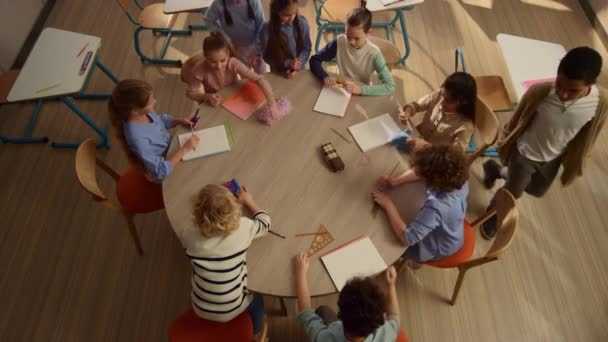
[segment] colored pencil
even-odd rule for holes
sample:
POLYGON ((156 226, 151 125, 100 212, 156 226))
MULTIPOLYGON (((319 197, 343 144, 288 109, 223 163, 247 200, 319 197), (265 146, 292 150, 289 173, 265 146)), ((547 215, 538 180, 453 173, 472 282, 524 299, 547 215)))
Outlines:
POLYGON ((85 50, 89 44, 88 41, 82 48, 78 54, 77 57, 80 57, 81 55, 85 50))
POLYGON ((351 141, 338 131, 336 129, 332 128, 330 128, 331 130, 343 139, 348 142, 351 143, 351 141))
POLYGON ((45 88, 41 89, 35 92, 38 93, 36 94, 43 92, 57 87, 61 85, 61 83, 57 83, 57 84, 52 85, 45 88))
POLYGON ((325 234, 327 233, 319 232, 313 232, 315 233, 309 233, 297 234, 294 236, 298 237, 305 236, 316 235, 320 235, 325 234))
POLYGON ((286 237, 275 232, 269 229, 269 233, 270 233, 278 237, 285 239, 286 237))

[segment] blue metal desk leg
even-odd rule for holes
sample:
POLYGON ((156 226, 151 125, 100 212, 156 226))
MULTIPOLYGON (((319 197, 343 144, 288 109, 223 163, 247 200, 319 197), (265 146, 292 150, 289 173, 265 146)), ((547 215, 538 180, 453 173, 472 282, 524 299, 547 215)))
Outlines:
POLYGON ((410 51, 410 47, 409 38, 406 25, 406 21, 403 12, 405 10, 410 10, 413 8, 399 8, 401 9, 396 9, 396 14, 400 22, 401 27, 404 41, 405 49, 405 53, 401 60, 396 64, 400 64, 405 65, 405 60, 409 57, 410 51))
MULTIPOLYGON (((106 132, 100 128, 84 113, 67 97, 62 97, 61 101, 86 123, 95 130, 98 135, 100 136, 100 140, 97 144, 97 148, 104 147, 108 150, 110 146, 106 132)), ((77 143, 57 143, 53 142, 51 145, 57 148, 76 148, 80 145, 77 143)))
POLYGON ((0 140, 4 143, 14 143, 18 144, 31 143, 45 143, 49 141, 48 137, 32 137, 31 135, 36 121, 43 104, 43 100, 39 100, 36 102, 36 106, 29 121, 27 126, 23 137, 16 138, 0 135, 0 140))

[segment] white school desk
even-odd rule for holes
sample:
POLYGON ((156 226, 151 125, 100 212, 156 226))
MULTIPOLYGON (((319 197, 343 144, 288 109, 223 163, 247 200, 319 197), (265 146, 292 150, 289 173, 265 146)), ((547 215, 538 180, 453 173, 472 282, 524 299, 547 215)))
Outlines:
MULTIPOLYGON (((81 98, 106 99, 109 94, 84 94, 93 71, 97 66, 117 84, 118 80, 97 60, 97 51, 101 44, 101 39, 97 37, 53 28, 46 28, 41 33, 8 95, 7 99, 11 102, 41 99, 58 99, 62 101, 76 114, 97 132, 100 136, 99 146, 109 147, 106 133, 100 128, 67 97, 81 98), (81 67, 88 51, 93 52, 87 67, 82 73, 81 67), (85 45, 87 45, 82 54, 78 55, 85 45)), ((53 143, 53 147, 77 147, 75 143, 53 143)), ((41 110, 38 106, 36 111, 41 110)))
POLYGON ((526 90, 522 83, 526 81, 555 77, 557 73, 557 69, 561 59, 566 53, 565 48, 561 45, 538 40, 520 37, 501 33, 497 35, 497 40, 507 65, 512 84, 517 96, 517 100, 521 99, 526 90))
POLYGON ((424 2, 424 0, 405 0, 394 3, 387 6, 384 6, 380 0, 367 0, 366 7, 369 11, 374 12, 394 10, 406 7, 414 6, 420 4, 424 2))
MULTIPOLYGON (((311 257, 309 276, 310 293, 314 296, 335 293, 335 288, 319 257, 329 251, 364 234, 368 234, 387 264, 392 264, 406 250, 397 241, 382 210, 378 210, 376 218, 372 214, 371 192, 379 175, 388 175, 399 160, 401 172, 408 168, 408 156, 397 151, 395 147, 386 145, 367 152, 369 163, 361 162, 361 152, 348 132, 347 127, 365 120, 365 116, 374 117, 388 112, 397 120, 397 107, 386 97, 369 97, 353 96, 345 117, 340 118, 311 111, 321 89, 320 84, 309 71, 302 71, 293 81, 273 74, 265 74, 277 98, 287 96, 294 108, 290 114, 270 127, 259 123, 253 115, 245 122, 223 109, 213 109, 204 104, 197 129, 212 127, 229 121, 235 141, 230 152, 180 163, 163 183, 163 194, 167 215, 177 235, 181 235, 183 227, 192 226, 192 202, 195 195, 208 183, 220 184, 235 178, 251 192, 259 207, 269 213, 272 221, 272 230, 287 237, 285 239, 269 234, 253 242, 248 251, 248 289, 265 294, 286 297, 295 297, 293 258, 298 253, 306 253, 314 236, 294 237, 299 233, 316 232, 322 223, 334 237, 334 241, 311 257), (319 146, 331 141, 345 164, 345 171, 332 173, 325 164, 319 146), (332 127, 353 141, 348 143, 333 132, 332 127)), ((423 204, 425 190, 421 182, 399 187, 393 195, 402 200, 397 202, 406 221, 411 220, 423 204)), ((174 153, 178 146, 174 136, 168 155, 174 153)), ((225 97, 235 91, 232 87, 219 93, 225 97)), ((178 128, 177 133, 189 132, 187 128, 178 128)))
POLYGON ((207 8, 212 4, 213 0, 166 0, 164 7, 163 12, 167 14, 179 13, 183 12, 198 11, 207 8))

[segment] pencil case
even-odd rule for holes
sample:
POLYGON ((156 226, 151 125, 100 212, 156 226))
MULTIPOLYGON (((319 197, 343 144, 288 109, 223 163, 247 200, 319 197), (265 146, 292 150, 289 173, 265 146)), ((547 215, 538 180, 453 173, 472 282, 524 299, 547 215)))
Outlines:
POLYGON ((228 182, 224 183, 224 186, 227 188, 236 196, 237 192, 241 191, 241 187, 237 180, 233 178, 233 179, 228 182))
POLYGON ((292 108, 290 101, 286 97, 282 97, 275 100, 275 103, 278 111, 279 116, 277 119, 273 118, 268 104, 265 104, 256 114, 258 121, 259 121, 267 125, 272 125, 274 122, 279 120, 291 112, 292 108))
POLYGON ((325 161, 333 172, 343 171, 345 167, 344 163, 331 143, 326 143, 321 146, 321 151, 323 155, 325 161))

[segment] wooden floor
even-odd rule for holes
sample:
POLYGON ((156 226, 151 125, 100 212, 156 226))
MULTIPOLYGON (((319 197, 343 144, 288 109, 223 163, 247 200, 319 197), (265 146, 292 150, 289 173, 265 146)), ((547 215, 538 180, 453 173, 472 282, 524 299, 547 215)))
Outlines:
MULTIPOLYGON (((59 150, 43 145, 4 145, 0 145, 0 303, 0 341, 164 341, 171 321, 189 307, 189 264, 163 212, 136 218, 146 255, 138 258, 121 217, 91 201, 75 180, 73 150, 59 150)), ((585 176, 566 189, 556 184, 542 200, 525 196, 518 202, 522 215, 520 235, 503 259, 469 272, 456 307, 445 304, 457 276, 455 271, 424 268, 416 272, 406 270, 399 275, 398 284, 403 326, 414 341, 608 341, 608 247, 608 209, 608 147, 607 133, 604 129, 587 165, 585 176)), ((470 71, 476 75, 501 74, 510 85, 506 67, 494 37, 502 32, 563 44, 567 48, 588 44, 601 52, 608 66, 608 56, 576 0, 429 0, 406 15, 413 51, 405 66, 394 69, 400 99, 409 101, 436 88, 453 69, 453 48, 463 46, 470 71)), ((141 65, 133 49, 133 26, 114 1, 58 0, 47 22, 49 26, 102 36, 101 60, 120 78, 144 78, 153 84, 158 100, 158 110, 180 115, 190 112, 192 105, 184 96, 185 87, 180 83, 177 69, 141 65)), ((81 141, 94 133, 60 103, 46 104, 34 132, 54 139, 81 141)), ((0 133, 18 135, 23 131, 33 104, 19 104, 0 107, 0 133)), ((270 341, 306 341, 301 328, 290 318, 270 317, 270 341)), ((469 218, 480 215, 491 194, 480 186, 480 163, 472 170, 469 218)), ((175 39, 169 54, 187 57, 200 49, 202 33, 175 39)), ((77 103, 99 123, 108 122, 105 102, 81 101, 77 103)), ((121 171, 128 165, 126 159, 117 147, 99 152, 103 159, 121 171)), ((316 33, 312 0, 301 0, 302 11, 309 19, 313 39, 316 33)), ((101 73, 92 79, 92 90, 109 90, 112 84, 101 73)), ((267 298, 267 311, 272 314, 278 307, 275 299, 267 298)), ((154 39, 149 36, 141 42, 149 53, 154 39)), ((335 305, 335 295, 313 301, 335 305)), ((488 246, 478 237, 478 255, 488 246)), ((608 86, 606 67, 599 83, 608 86)), ((101 183, 112 193, 112 183, 104 178, 101 183)), ((200 16, 190 15, 189 21, 200 22, 200 16)), ((499 114, 506 121, 510 114, 499 114)))

